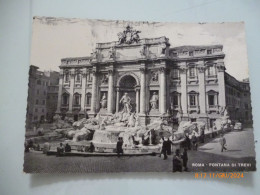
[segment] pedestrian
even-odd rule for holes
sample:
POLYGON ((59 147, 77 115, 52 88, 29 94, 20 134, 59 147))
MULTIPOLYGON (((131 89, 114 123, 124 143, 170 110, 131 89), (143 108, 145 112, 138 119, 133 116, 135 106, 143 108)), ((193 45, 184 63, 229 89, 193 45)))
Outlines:
POLYGON ((171 153, 172 144, 173 144, 171 140, 170 139, 169 137, 166 142, 166 149, 167 155, 171 155, 172 151, 171 153))
POLYGON ((188 159, 187 148, 184 148, 184 151, 182 155, 183 163, 184 171, 188 171, 187 165, 188 159))
POLYGON ((197 138, 195 134, 195 133, 194 131, 191 139, 192 144, 192 148, 193 150, 197 150, 197 138))
POLYGON ((163 140, 161 154, 165 155, 164 156, 163 160, 166 160, 168 158, 167 153, 167 141, 163 138, 161 139, 163 140))
POLYGON ((223 134, 221 134, 221 136, 219 140, 221 147, 221 152, 224 152, 222 151, 227 150, 226 145, 226 140, 223 134))
POLYGON ((57 156, 62 156, 64 154, 64 150, 63 143, 62 144, 61 142, 59 147, 57 147, 57 156))
POLYGON ((88 150, 89 152, 93 153, 95 150, 95 148, 92 142, 90 142, 90 146, 88 150))
POLYGON ((187 132, 185 135, 184 145, 184 149, 185 147, 190 150, 191 148, 191 141, 189 137, 189 135, 187 132))
POLYGON ((67 143, 65 146, 65 152, 71 152, 71 146, 67 143))
POLYGON ((123 150, 122 145, 123 147, 123 141, 122 137, 119 137, 117 143, 116 147, 117 151, 118 158, 119 156, 120 158, 120 154, 124 155, 123 154, 123 150))
POLYGON ((205 142, 205 130, 203 129, 201 129, 200 136, 200 142, 203 143, 205 142))
POLYGON ((183 161, 180 155, 180 150, 178 149, 176 149, 175 154, 174 153, 172 164, 173 162, 173 167, 172 171, 175 172, 182 172, 182 161, 183 161))

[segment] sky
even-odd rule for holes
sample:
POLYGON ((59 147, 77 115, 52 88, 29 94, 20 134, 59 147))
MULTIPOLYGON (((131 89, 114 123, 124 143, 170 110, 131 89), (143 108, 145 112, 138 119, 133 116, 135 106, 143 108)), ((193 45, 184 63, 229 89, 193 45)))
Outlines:
POLYGON ((117 33, 123 31, 128 24, 137 30, 141 30, 140 38, 153 38, 165 36, 169 39, 171 47, 186 45, 206 45, 219 44, 223 45, 223 51, 226 55, 224 61, 227 72, 239 80, 248 78, 248 65, 244 22, 236 23, 174 23, 152 22, 138 22, 103 20, 75 19, 43 17, 34 17, 32 33, 31 54, 31 64, 39 67, 40 70, 50 70, 59 71, 59 66, 61 63, 61 58, 72 57, 78 57, 89 56, 95 49, 96 43, 118 41, 117 33))

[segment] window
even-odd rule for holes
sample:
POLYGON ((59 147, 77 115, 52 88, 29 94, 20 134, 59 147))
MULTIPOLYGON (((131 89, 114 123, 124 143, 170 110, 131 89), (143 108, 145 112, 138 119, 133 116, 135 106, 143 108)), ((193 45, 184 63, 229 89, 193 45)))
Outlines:
POLYGON ((41 80, 37 80, 37 84, 40 85, 41 85, 41 80))
POLYGON ((35 108, 35 112, 38 112, 38 110, 39 109, 35 108))
POLYGON ((44 113, 44 109, 42 109, 43 114, 44 113))
POLYGON ((91 97, 92 97, 91 93, 87 93, 86 98, 86 105, 89 106, 91 105, 91 97))
POLYGON ((67 71, 65 74, 65 83, 68 83, 69 81, 69 73, 67 71))
POLYGON ((248 110, 248 104, 246 103, 244 105, 246 110, 247 108, 248 110))
POLYGON ((76 82, 79 83, 80 81, 80 73, 78 71, 76 74, 76 82))
POLYGON ((44 91, 44 95, 46 95, 46 91, 44 91))
POLYGON ((177 53, 173 52, 175 53, 172 53, 173 57, 177 57, 177 53))
POLYGON ((173 105, 176 106, 178 105, 178 95, 173 95, 172 98, 173 96, 172 102, 173 100, 173 105))
POLYGON ((37 98, 36 100, 36 105, 40 104, 39 103, 39 100, 37 98))
POLYGON ((191 51, 190 53, 189 51, 189 56, 193 56, 193 51, 191 51))
POLYGON ((215 99, 214 95, 208 95, 208 104, 211 106, 215 105, 215 99))
POLYGON ((68 95, 66 94, 64 94, 62 98, 62 104, 64 105, 68 105, 68 95))
POLYGON ((93 78, 92 74, 89 73, 88 76, 88 81, 92 81, 92 76, 93 78))
POLYGON ((189 76, 191 77, 195 77, 195 68, 194 67, 190 67, 189 72, 189 76))
POLYGON ((34 116, 34 120, 38 120, 38 116, 34 116))
POLYGON ((215 71, 214 66, 209 66, 207 70, 208 70, 208 75, 210 76, 215 75, 215 71))
POLYGON ((179 77, 179 73, 178 69, 173 69, 172 72, 172 78, 174 79, 178 79, 179 77))
POLYGON ((39 90, 37 90, 37 95, 39 95, 39 90))
POLYGON ((74 105, 80 105, 80 94, 76 93, 74 96, 74 105))
POLYGON ((190 106, 196 106, 196 95, 194 94, 190 95, 189 94, 190 106))
POLYGON ((45 100, 42 100, 42 105, 45 105, 45 100))
POLYGON ((207 54, 212 54, 212 50, 207 50, 207 54))

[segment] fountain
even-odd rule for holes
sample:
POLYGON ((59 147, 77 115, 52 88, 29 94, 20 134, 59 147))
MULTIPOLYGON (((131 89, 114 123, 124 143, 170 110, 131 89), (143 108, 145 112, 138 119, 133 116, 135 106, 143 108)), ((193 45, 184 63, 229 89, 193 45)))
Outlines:
POLYGON ((121 111, 117 113, 112 116, 101 116, 99 113, 94 120, 95 124, 95 129, 93 129, 93 119, 89 119, 85 121, 84 127, 76 133, 73 137, 73 141, 77 141, 79 136, 84 136, 88 129, 92 128, 94 131, 93 139, 90 141, 94 144, 96 152, 116 152, 116 145, 119 137, 123 137, 123 148, 125 153, 140 153, 159 152, 160 150, 159 141, 161 137, 167 134, 168 138, 170 135, 171 137, 172 129, 162 129, 162 120, 155 121, 154 123, 149 125, 145 127, 140 126, 140 123, 138 114, 131 112, 132 107, 130 103, 131 100, 126 92, 120 101, 124 106, 121 111))

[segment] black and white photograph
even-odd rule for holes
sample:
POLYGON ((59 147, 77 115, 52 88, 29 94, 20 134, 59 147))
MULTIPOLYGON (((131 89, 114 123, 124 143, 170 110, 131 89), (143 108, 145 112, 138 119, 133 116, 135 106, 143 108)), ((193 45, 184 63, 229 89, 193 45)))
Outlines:
POLYGON ((196 23, 154 22, 87 19, 44 17, 35 16, 33 19, 29 71, 24 150, 24 173, 84 173, 129 172, 246 172, 256 171, 255 146, 248 61, 245 34, 245 26, 244 22, 196 23))

